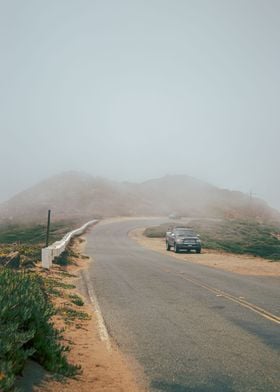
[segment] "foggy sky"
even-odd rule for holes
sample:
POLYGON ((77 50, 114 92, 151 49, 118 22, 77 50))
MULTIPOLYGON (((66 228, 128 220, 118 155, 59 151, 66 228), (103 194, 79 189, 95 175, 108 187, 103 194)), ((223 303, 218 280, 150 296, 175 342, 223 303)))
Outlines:
POLYGON ((110 0, 47 0, 0 0, 0 177, 1 181, 0 201, 44 178, 68 170, 78 170, 118 180, 140 181, 168 174, 187 174, 226 188, 253 192, 280 209, 280 188, 278 174, 280 159, 279 105, 280 91, 280 29, 279 24, 280 2, 276 0, 110 0))

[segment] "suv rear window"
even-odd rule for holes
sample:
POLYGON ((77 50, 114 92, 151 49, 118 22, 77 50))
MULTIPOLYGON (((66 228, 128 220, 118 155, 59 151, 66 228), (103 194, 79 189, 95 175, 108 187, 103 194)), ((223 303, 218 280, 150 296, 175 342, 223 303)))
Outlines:
POLYGON ((197 235, 194 231, 190 230, 182 229, 175 229, 174 231, 177 235, 181 236, 185 236, 190 237, 197 236, 197 235))

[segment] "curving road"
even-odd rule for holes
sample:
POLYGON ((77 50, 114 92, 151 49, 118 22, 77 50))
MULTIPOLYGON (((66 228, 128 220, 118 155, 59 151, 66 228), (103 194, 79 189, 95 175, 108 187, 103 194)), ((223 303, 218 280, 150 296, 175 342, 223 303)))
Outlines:
POLYGON ((86 253, 94 258, 88 273, 98 299, 108 331, 124 353, 134 357, 143 367, 150 384, 150 391, 185 392, 233 392, 280 391, 280 278, 243 276, 187 262, 181 262, 167 254, 166 256, 144 248, 128 237, 127 233, 132 229, 157 224, 155 220, 134 220, 98 224, 87 236, 87 244, 86 253))

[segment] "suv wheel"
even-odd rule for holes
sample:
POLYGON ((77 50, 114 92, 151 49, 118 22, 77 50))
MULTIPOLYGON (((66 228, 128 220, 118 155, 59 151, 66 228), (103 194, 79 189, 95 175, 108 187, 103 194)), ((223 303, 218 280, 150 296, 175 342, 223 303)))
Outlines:
POLYGON ((170 251, 170 243, 169 245, 168 241, 166 241, 166 250, 169 251, 170 251))

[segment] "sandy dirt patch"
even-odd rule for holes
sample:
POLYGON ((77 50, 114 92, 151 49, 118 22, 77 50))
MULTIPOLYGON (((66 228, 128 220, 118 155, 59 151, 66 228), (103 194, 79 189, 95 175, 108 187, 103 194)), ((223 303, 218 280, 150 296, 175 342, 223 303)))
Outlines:
MULTIPOLYGON (((88 315, 87 319, 77 319, 72 322, 66 322, 59 316, 55 316, 53 322, 58 329, 65 328, 63 335, 63 344, 69 345, 71 349, 67 355, 69 362, 81 366, 82 373, 74 378, 66 378, 61 381, 56 380, 38 365, 29 360, 23 376, 18 380, 17 385, 23 392, 58 392, 62 391, 73 392, 143 392, 147 390, 145 386, 144 377, 142 371, 132 358, 128 358, 121 353, 112 340, 109 351, 105 342, 101 341, 98 330, 98 321, 93 307, 90 303, 87 298, 83 297, 76 287, 71 289, 62 290, 62 295, 58 298, 54 298, 54 303, 56 307, 66 304, 70 294, 76 294, 83 298, 85 305, 76 307, 77 310, 84 312, 88 315)), ((78 285, 80 277, 79 270, 86 268, 91 261, 82 254, 85 246, 85 240, 77 239, 72 248, 80 256, 74 260, 76 265, 71 265, 63 268, 54 266, 47 274, 51 277, 60 277, 64 284, 78 285), (75 276, 61 276, 61 270, 75 276)))
POLYGON ((144 228, 140 228, 130 232, 129 236, 143 246, 152 250, 156 251, 165 255, 169 255, 181 261, 187 261, 198 264, 202 264, 211 267, 244 275, 265 276, 280 276, 280 262, 273 262, 257 257, 242 255, 237 255, 229 253, 221 252, 208 249, 203 249, 201 254, 187 253, 183 253, 175 254, 172 249, 169 253, 166 250, 164 238, 149 238, 143 235, 144 228))
POLYGON ((33 387, 32 391, 37 392, 58 392, 62 391, 75 392, 88 392, 92 391, 99 392, 111 392, 144 391, 144 387, 140 387, 137 382, 136 370, 131 367, 128 363, 128 359, 121 354, 114 345, 109 353, 104 343, 100 339, 97 331, 98 329, 96 319, 89 305, 84 309, 93 317, 88 321, 84 321, 78 330, 76 326, 68 327, 64 334, 65 341, 71 344, 71 350, 68 356, 70 362, 82 365, 82 374, 75 379, 68 379, 61 382, 51 380, 49 377, 38 385, 33 387))

